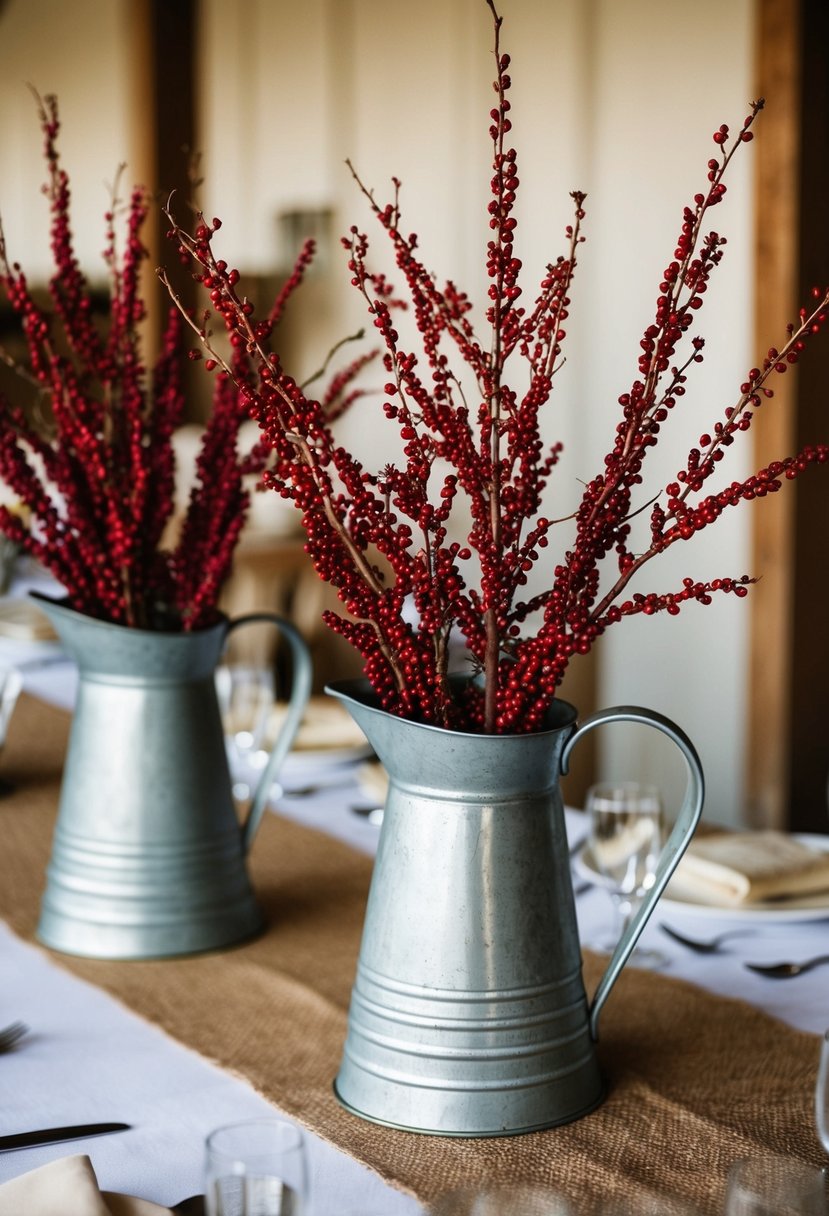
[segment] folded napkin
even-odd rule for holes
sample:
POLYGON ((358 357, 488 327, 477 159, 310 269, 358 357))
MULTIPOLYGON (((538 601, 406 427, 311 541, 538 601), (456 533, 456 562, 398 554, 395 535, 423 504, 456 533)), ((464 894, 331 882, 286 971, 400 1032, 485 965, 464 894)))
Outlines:
POLYGON ((808 901, 809 897, 829 897, 829 854, 812 848, 781 832, 768 830, 756 832, 718 833, 693 840, 671 880, 669 894, 701 903, 728 906, 753 905, 767 900, 785 906, 785 900, 808 901))
POLYGON ((101 1192, 89 1156, 77 1155, 58 1159, 0 1185, 0 1216, 173 1216, 170 1209, 142 1199, 109 1192, 101 1192))
POLYGON ((356 774, 359 785, 366 797, 376 800, 378 806, 384 806, 388 791, 388 776, 386 770, 379 761, 367 761, 359 766, 356 774))
MULTIPOLYGON (((366 737, 345 709, 337 702, 326 696, 316 696, 309 699, 292 751, 323 751, 367 747, 366 737)), ((284 703, 275 706, 271 712, 268 728, 268 740, 272 743, 283 723, 287 712, 287 707, 284 703)))
POLYGON ((601 871, 606 874, 612 873, 620 865, 624 873, 631 859, 641 855, 643 850, 650 852, 654 857, 658 856, 660 849, 659 827, 657 821, 649 816, 631 816, 631 821, 621 832, 615 833, 606 839, 595 837, 591 845, 593 857, 601 871))
POLYGON ((54 628, 44 612, 30 601, 16 597, 0 598, 0 636, 20 641, 51 641, 57 638, 54 628))

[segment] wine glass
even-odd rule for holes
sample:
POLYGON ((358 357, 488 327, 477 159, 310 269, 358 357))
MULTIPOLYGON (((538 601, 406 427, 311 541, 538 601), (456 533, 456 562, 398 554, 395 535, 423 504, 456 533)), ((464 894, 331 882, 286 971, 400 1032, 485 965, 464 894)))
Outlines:
POLYGON ((700 1216, 699 1209, 683 1200, 654 1195, 647 1195, 629 1199, 616 1198, 605 1201, 595 1210, 594 1216, 646 1216, 700 1216))
POLYGON ((261 749, 275 695, 274 674, 272 668, 244 662, 227 662, 218 667, 216 673, 216 686, 233 784, 233 796, 242 801, 250 797, 250 772, 260 768, 266 757, 261 749))
MULTIPOLYGON (((613 951, 654 882, 662 844, 662 801, 657 787, 632 782, 594 785, 588 790, 585 807, 589 820, 589 845, 594 863, 607 882, 614 909, 613 924, 608 935, 596 942, 593 948, 609 953, 613 951)), ((630 960, 640 965, 660 966, 666 958, 657 951, 636 949, 630 960)))
POLYGON ((220 1127, 209 1135, 206 1144, 206 1216, 302 1216, 308 1193, 306 1152, 303 1132, 291 1122, 277 1118, 261 1118, 220 1127))
POLYGON ((528 1184, 517 1184, 478 1189, 464 1189, 448 1192, 434 1201, 428 1210, 429 1216, 571 1216, 572 1210, 566 1199, 559 1194, 545 1187, 528 1184))
POLYGON ((829 1154, 829 1030, 827 1030, 822 1041, 815 1096, 816 1122, 819 1139, 825 1151, 829 1154))
POLYGON ((724 1216, 826 1216, 825 1180, 822 1171, 792 1158, 770 1155, 743 1159, 734 1163, 728 1173, 724 1216))
MULTIPOLYGON (((22 688, 23 679, 20 671, 13 667, 0 667, 0 750, 4 746, 9 722, 22 688)), ((0 776, 0 796, 10 793, 14 788, 11 782, 0 776)))

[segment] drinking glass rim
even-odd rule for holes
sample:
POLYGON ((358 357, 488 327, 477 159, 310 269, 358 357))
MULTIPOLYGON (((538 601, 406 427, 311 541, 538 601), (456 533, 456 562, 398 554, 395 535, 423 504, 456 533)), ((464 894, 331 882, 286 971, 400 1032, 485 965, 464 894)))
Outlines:
POLYGON ((660 789, 658 785, 652 782, 643 782, 632 780, 616 781, 611 780, 598 782, 591 785, 586 792, 585 801, 598 795, 606 796, 635 794, 639 797, 660 799, 660 789))
POLYGON ((632 816, 651 817, 657 816, 661 819, 664 813, 664 805, 660 787, 653 783, 644 783, 633 780, 617 782, 610 781, 597 783, 589 787, 585 795, 584 809, 591 818, 598 816, 628 817, 632 816))
POLYGON ((822 1168, 797 1158, 778 1153, 754 1153, 734 1160, 728 1168, 726 1179, 726 1199, 740 1193, 753 1194, 758 1184, 770 1184, 776 1186, 784 1182, 790 1185, 794 1181, 802 1183, 802 1194, 822 1195, 825 1182, 822 1168))
POLYGON ((290 1151, 304 1147, 304 1137, 301 1129, 288 1118, 262 1116, 258 1118, 236 1120, 213 1129, 208 1135, 206 1141, 207 1152, 214 1157, 237 1166, 243 1167, 253 1159, 266 1156, 273 1151, 290 1151), (221 1147, 220 1138, 227 1133, 239 1132, 244 1129, 277 1130, 290 1133, 286 1140, 268 1149, 242 1154, 238 1149, 231 1151, 221 1147))

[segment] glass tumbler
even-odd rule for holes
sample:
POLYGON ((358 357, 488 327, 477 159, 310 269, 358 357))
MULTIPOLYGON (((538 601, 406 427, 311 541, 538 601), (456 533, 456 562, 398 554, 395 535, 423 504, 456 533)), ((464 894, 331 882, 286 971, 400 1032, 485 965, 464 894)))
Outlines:
POLYGON ((303 1216, 308 1191, 306 1153, 303 1133, 293 1123, 276 1118, 263 1118, 220 1127, 210 1134, 206 1143, 206 1216, 303 1216))

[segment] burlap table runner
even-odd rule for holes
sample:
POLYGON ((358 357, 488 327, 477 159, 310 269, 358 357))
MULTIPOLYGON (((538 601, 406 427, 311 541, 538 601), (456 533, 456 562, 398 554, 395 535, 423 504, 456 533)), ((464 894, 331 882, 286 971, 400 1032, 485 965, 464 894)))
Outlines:
MULTIPOLYGON (((109 963, 53 954, 56 962, 107 991, 190 1047, 250 1082, 268 1099, 398 1187, 426 1201, 447 1190, 482 1182, 536 1181, 554 1186, 585 1213, 600 1196, 674 1194, 695 1201, 702 1212, 721 1212, 725 1172, 734 1159, 767 1150, 822 1163, 813 1127, 813 1093, 819 1049, 817 1037, 794 1031, 741 1002, 716 998, 682 981, 628 968, 603 1011, 600 1052, 610 1092, 595 1113, 569 1126, 512 1138, 461 1140, 416 1135, 378 1127, 341 1110, 330 1087, 338 1066, 372 861, 328 837, 268 814, 252 851, 251 870, 270 927, 259 939, 226 952, 168 961, 109 963)), ((69 716, 24 695, 14 715, 1 769, 16 791, 0 801, 0 913, 23 938, 33 938, 48 857, 69 716)), ((594 987, 601 968, 589 955, 585 960, 588 991, 594 987)))

